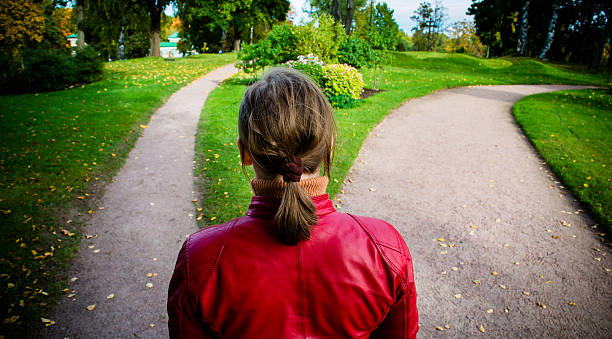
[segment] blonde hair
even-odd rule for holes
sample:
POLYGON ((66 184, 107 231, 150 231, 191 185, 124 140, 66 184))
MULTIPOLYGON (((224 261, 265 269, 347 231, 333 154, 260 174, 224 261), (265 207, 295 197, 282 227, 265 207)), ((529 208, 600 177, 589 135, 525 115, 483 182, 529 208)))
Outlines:
MULTIPOLYGON (((332 155, 332 146, 336 130, 336 126, 331 106, 322 92, 307 76, 288 68, 272 68, 261 79, 248 88, 240 106, 238 122, 239 135, 243 151, 247 151, 257 166, 270 176, 281 174, 281 167, 286 160, 294 157, 301 158, 303 173, 315 173, 323 162, 323 171, 329 178, 332 155)), ((309 239, 311 226, 318 223, 315 206, 312 200, 297 182, 289 180, 286 184, 279 208, 274 218, 274 222, 280 239, 283 243, 291 245, 296 244, 302 239, 309 239)))

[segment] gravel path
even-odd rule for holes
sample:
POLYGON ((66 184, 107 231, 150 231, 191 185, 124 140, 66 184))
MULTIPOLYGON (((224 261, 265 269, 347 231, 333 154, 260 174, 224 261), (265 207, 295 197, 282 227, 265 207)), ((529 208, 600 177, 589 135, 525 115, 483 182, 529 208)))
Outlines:
POLYGON ((450 89, 409 101, 393 112, 372 131, 347 177, 340 199, 341 210, 385 219, 399 229, 410 248, 414 261, 422 337, 443 336, 464 338, 481 336, 510 338, 527 337, 598 338, 609 337, 612 332, 612 276, 606 269, 612 269, 610 247, 603 244, 589 216, 583 213, 574 198, 550 172, 515 122, 511 112, 512 105, 523 96, 542 92, 573 88, 566 86, 497 86, 450 89))
POLYGON ((194 208, 191 200, 196 197, 193 181, 194 137, 200 113, 208 94, 223 80, 237 71, 231 64, 213 71, 175 93, 155 114, 132 150, 124 166, 104 192, 99 208, 91 218, 85 231, 88 236, 83 237, 79 252, 75 257, 69 275, 78 279, 69 283, 72 292, 58 304, 55 313, 49 317, 57 323, 43 330, 42 336, 56 338, 101 338, 134 337, 156 338, 167 337, 167 290, 178 252, 185 236, 198 230, 193 215, 194 208), (95 304, 92 311, 86 308, 95 304))

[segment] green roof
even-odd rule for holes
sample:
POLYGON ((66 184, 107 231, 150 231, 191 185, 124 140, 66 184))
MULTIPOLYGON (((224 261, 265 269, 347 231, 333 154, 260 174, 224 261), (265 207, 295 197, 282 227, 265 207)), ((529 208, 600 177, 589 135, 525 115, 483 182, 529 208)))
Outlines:
POLYGON ((175 42, 160 42, 160 47, 177 47, 177 43, 175 42))
POLYGON ((167 37, 170 38, 179 38, 179 35, 177 31, 176 33, 174 33, 167 37))
POLYGON ((78 38, 77 34, 72 34, 66 37, 67 38, 78 38))

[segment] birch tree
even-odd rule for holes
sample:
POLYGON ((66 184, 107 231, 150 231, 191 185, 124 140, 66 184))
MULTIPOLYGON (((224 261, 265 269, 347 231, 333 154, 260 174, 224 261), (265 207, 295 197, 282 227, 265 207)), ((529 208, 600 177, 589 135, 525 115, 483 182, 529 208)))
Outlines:
POLYGON ((552 13, 547 34, 546 42, 539 55, 539 59, 544 60, 546 56, 549 51, 553 41, 557 20, 558 18, 559 4, 557 0, 554 0, 552 6, 552 13))

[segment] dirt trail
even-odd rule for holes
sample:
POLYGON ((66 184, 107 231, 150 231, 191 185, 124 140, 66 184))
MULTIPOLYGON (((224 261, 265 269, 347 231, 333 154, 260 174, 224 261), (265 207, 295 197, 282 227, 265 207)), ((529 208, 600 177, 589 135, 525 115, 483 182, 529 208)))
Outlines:
POLYGON ((89 221, 85 234, 96 236, 88 240, 84 235, 69 274, 79 279, 69 282, 70 288, 75 290, 74 295, 61 300, 50 317, 56 324, 41 331, 41 336, 56 338, 105 338, 128 337, 162 338, 168 336, 166 306, 168 285, 181 244, 187 235, 198 230, 193 216, 194 209, 191 200, 196 198, 193 182, 194 137, 200 113, 208 94, 223 80, 237 71, 231 64, 215 70, 175 93, 155 114, 132 150, 125 164, 105 191, 99 207, 89 221), (95 308, 90 311, 85 308, 94 304, 95 308))
POLYGON ((612 332, 612 274, 604 269, 612 269, 610 249, 591 227, 594 223, 580 208, 574 198, 551 173, 517 125, 511 113, 512 105, 524 95, 573 88, 568 86, 497 86, 450 89, 409 101, 393 112, 372 131, 351 170, 339 198, 343 211, 382 218, 393 224, 403 235, 413 255, 421 324, 420 337, 540 337, 595 338, 609 337, 612 332))

